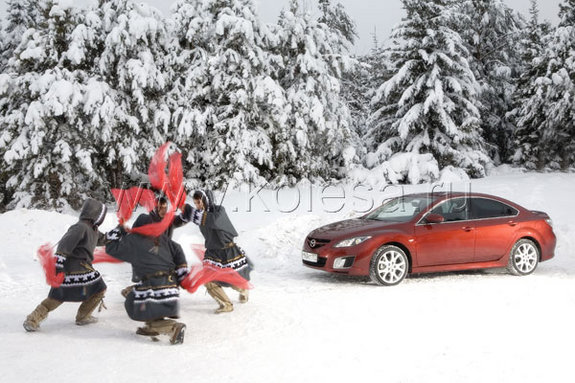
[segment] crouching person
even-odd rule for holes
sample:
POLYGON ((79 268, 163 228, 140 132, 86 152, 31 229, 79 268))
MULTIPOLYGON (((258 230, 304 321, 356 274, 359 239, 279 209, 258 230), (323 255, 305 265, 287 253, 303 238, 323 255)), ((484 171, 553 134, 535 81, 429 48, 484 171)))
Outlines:
POLYGON ((99 272, 92 267, 93 255, 94 250, 97 245, 104 245, 106 236, 97 229, 104 220, 107 210, 105 205, 93 199, 89 199, 84 202, 78 222, 71 226, 59 242, 56 252, 57 259, 56 268, 56 273, 64 273, 65 277, 62 284, 56 288, 51 288, 47 298, 38 305, 32 313, 28 315, 23 324, 26 331, 31 332, 38 330, 42 321, 47 318, 48 314, 65 302, 82 302, 77 311, 76 320, 76 325, 84 325, 97 322, 97 318, 92 316, 93 311, 102 303, 106 289, 106 285, 99 272))
MULTIPOLYGON (((132 320, 145 322, 145 326, 138 328, 136 334, 150 336, 169 335, 171 344, 180 344, 184 342, 185 324, 175 321, 179 316, 179 284, 184 278, 188 272, 185 256, 180 245, 173 241, 166 235, 151 237, 135 233, 127 233, 122 227, 118 227, 108 233, 108 242, 106 246, 106 252, 111 256, 131 264, 134 272, 140 280, 126 296, 125 307, 128 315, 132 320)), ((146 215, 141 215, 136 221, 134 228, 154 222, 146 215)))

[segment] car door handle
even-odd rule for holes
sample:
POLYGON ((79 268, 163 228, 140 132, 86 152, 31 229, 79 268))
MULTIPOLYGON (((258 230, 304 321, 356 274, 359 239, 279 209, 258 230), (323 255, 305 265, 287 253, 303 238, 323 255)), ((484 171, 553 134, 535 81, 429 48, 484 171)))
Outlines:
POLYGON ((517 224, 517 222, 513 221, 508 221, 508 224, 511 226, 516 226, 517 224))
POLYGON ((465 226, 461 228, 463 229, 461 230, 467 231, 465 232, 469 232, 473 230, 474 228, 469 226, 465 226))

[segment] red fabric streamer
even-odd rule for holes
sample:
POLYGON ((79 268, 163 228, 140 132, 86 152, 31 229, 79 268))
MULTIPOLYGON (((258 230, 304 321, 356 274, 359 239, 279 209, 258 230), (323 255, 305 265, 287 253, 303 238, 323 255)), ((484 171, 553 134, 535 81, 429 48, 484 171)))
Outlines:
POLYGON ((51 286, 56 288, 60 286, 64 280, 64 273, 56 273, 56 258, 54 255, 54 247, 50 243, 46 243, 41 246, 37 251, 37 255, 44 270, 45 275, 47 284, 51 286))
POLYGON ((154 193, 150 190, 137 187, 133 187, 129 189, 112 189, 111 191, 117 203, 118 207, 117 215, 121 225, 122 224, 129 220, 133 212, 138 204, 144 207, 150 212, 155 206, 155 198, 154 193))
POLYGON ((168 228, 171 224, 173 220, 175 215, 175 210, 173 206, 165 215, 161 221, 148 224, 127 230, 132 233, 136 233, 147 236, 157 237, 163 234, 168 228))
POLYGON ((231 285, 244 289, 251 289, 252 285, 247 280, 242 277, 234 270, 230 268, 226 268, 224 269, 215 267, 208 265, 197 265, 191 267, 189 273, 181 283, 181 287, 187 290, 188 292, 193 293, 202 285, 209 282, 214 281, 229 283, 231 285))
POLYGON ((168 148, 171 143, 167 142, 157 150, 150 163, 148 171, 149 182, 155 189, 159 190, 163 190, 167 182, 165 171, 166 165, 166 153, 168 148))
MULTIPOLYGON (((193 293, 203 284, 213 281, 224 282, 243 289, 251 289, 253 286, 236 271, 231 268, 220 268, 207 264, 199 265, 191 266, 188 274, 181 283, 181 287, 187 290, 188 292, 193 293)), ((192 250, 199 259, 203 261, 205 250, 204 246, 200 244, 191 244, 192 250)))
POLYGON ((183 172, 181 158, 181 153, 175 152, 170 156, 169 163, 168 180, 168 184, 166 188, 166 193, 172 204, 181 209, 185 203, 186 195, 183 185, 183 172))
POLYGON ((105 248, 103 247, 97 247, 94 252, 94 258, 93 263, 121 263, 124 262, 120 260, 113 257, 106 253, 105 248))
POLYGON ((129 230, 131 232, 153 237, 158 236, 165 232, 171 224, 174 218, 176 209, 183 207, 186 197, 183 185, 183 172, 181 160, 181 153, 176 152, 170 155, 168 176, 165 172, 167 163, 166 160, 166 155, 170 142, 166 142, 157 150, 152 159, 148 171, 148 175, 150 183, 155 189, 163 191, 166 195, 171 203, 170 211, 166 213, 162 221, 149 224, 129 230))
POLYGON ((205 252, 205 248, 204 245, 200 244, 191 244, 191 247, 193 252, 200 261, 203 261, 205 252))

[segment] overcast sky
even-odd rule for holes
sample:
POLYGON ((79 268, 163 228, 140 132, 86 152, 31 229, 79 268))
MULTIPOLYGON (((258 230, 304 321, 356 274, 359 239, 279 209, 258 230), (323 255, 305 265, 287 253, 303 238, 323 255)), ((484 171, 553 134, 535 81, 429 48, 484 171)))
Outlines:
MULTIPOLYGON (((356 43, 355 53, 367 53, 372 46, 374 30, 379 41, 384 42, 389 36, 392 28, 399 22, 405 14, 402 8, 402 0, 339 0, 344 6, 348 13, 356 23, 359 39, 356 43)), ((260 17, 264 22, 271 23, 276 22, 282 8, 287 7, 289 0, 255 0, 257 5, 260 17)), ((538 0, 541 20, 545 19, 551 21, 555 26, 558 21, 559 4, 562 0, 538 0)), ((168 15, 175 0, 142 0, 142 2, 147 3, 161 11, 164 15, 168 15)), ((529 0, 504 0, 508 5, 527 16, 530 2, 529 0)), ((6 7, 6 0, 0 0, 0 10, 3 15, 6 7)), ((95 3, 95 0, 75 0, 79 4, 95 3)), ((317 0, 303 0, 307 4, 315 4, 317 0)), ((333 4, 339 1, 333 0, 333 4)), ((72 0, 64 0, 69 2, 72 0)))

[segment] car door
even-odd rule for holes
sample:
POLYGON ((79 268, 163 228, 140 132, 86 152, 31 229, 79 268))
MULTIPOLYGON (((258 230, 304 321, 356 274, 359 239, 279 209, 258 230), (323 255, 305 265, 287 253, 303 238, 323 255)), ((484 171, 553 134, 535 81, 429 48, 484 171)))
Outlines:
POLYGON ((415 231, 417 254, 417 267, 428 266, 455 264, 472 262, 474 257, 475 233, 473 224, 469 219, 469 215, 470 209, 467 197, 457 197, 442 202, 431 210, 430 213, 443 215, 444 222, 431 224, 424 221, 425 217, 415 226, 415 231))
POLYGON ((516 218, 519 213, 517 209, 497 200, 483 197, 474 197, 470 199, 471 207, 471 216, 475 224, 476 239, 475 250, 475 262, 485 262, 497 260, 507 255, 507 251, 510 247, 514 239, 517 228, 517 223, 516 218))

